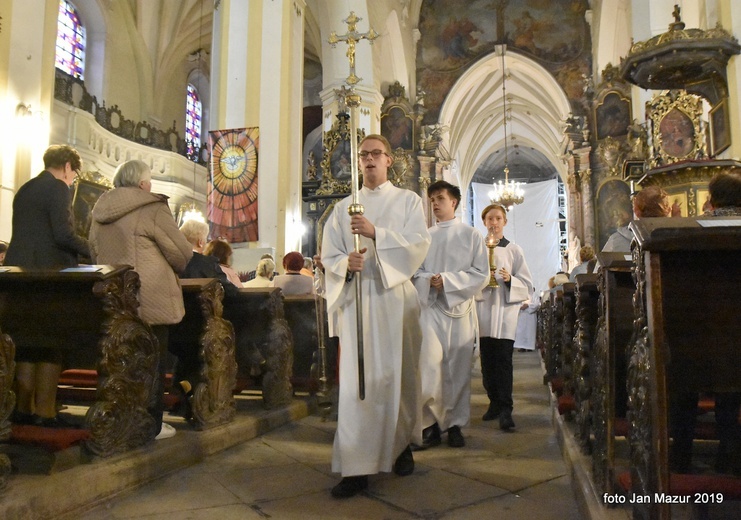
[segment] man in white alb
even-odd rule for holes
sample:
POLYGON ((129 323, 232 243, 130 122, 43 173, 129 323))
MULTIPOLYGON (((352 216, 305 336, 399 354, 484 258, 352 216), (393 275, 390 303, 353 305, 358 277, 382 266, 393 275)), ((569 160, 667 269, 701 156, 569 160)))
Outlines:
POLYGON ((338 419, 333 451, 332 470, 341 473, 343 479, 331 490, 334 498, 348 498, 368 488, 368 475, 392 471, 401 476, 412 474, 415 465, 409 443, 422 441, 417 422, 420 410, 418 365, 421 336, 419 303, 411 278, 425 258, 430 242, 420 197, 411 191, 395 187, 388 181, 387 172, 392 163, 390 144, 381 135, 368 135, 359 144, 359 160, 363 175, 363 185, 358 197, 365 214, 349 216, 350 196, 336 205, 324 228, 321 259, 325 269, 327 312, 337 314, 340 348, 338 419), (361 401, 358 390, 358 372, 355 273, 361 274, 364 359, 365 398, 361 401), (354 252, 354 235, 360 235, 360 252, 354 252))
POLYGON ((462 447, 466 444, 460 428, 470 423, 470 384, 475 342, 478 334, 476 311, 473 297, 487 285, 489 277, 488 255, 483 237, 476 229, 460 221, 454 214, 461 200, 460 188, 442 180, 431 184, 427 191, 437 224, 429 230, 432 241, 427 257, 413 279, 422 307, 421 321, 423 337, 420 365, 422 388, 422 416, 423 436, 421 448, 429 448, 441 444, 441 431, 447 431, 447 442, 450 447, 462 447))

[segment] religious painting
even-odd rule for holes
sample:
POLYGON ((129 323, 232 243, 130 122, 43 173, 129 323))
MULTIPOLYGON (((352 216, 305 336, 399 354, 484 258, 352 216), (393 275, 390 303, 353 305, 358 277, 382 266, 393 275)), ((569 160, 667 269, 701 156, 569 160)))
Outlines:
POLYGON ((706 211, 710 210, 710 197, 709 190, 702 189, 697 191, 697 197, 698 205, 700 209, 697 215, 703 215, 706 211))
POLYGON ((74 226, 76 234, 86 239, 89 237, 89 233, 92 221, 92 210, 100 196, 112 187, 109 183, 105 184, 82 178, 86 172, 82 172, 79 177, 75 180, 74 192, 72 205, 73 211, 74 226))
POLYGON ((661 145, 664 151, 669 155, 673 157, 680 158, 686 157, 692 150, 694 146, 694 130, 692 122, 687 114, 677 109, 673 109, 661 120, 659 130, 661 145))
POLYGON ((571 100, 579 100, 583 95, 584 80, 581 74, 589 74, 591 61, 590 28, 584 17, 589 5, 589 0, 519 0, 515 2, 448 2, 440 0, 427 0, 421 3, 418 26, 421 36, 417 48, 417 84, 425 93, 425 112, 423 124, 433 124, 438 121, 439 112, 451 88, 464 73, 483 58, 495 53, 495 46, 504 43, 512 50, 533 60, 546 69, 557 80, 571 100))
MULTIPOLYGON (((352 175, 352 161, 358 159, 352 157, 350 142, 349 114, 340 112, 337 116, 337 120, 332 129, 324 133, 323 142, 323 151, 321 163, 321 182, 316 192, 317 195, 329 195, 349 193, 352 175)), ((358 142, 366 135, 362 129, 357 129, 358 142)))
POLYGON ((682 91, 676 90, 653 98, 647 105, 647 118, 650 122, 651 135, 650 146, 649 168, 654 168, 684 160, 704 158, 705 134, 701 127, 702 100, 699 96, 682 91))
POLYGON ((617 229, 625 226, 632 221, 633 216, 630 189, 629 185, 622 181, 618 180, 609 180, 600 186, 598 192, 598 223, 600 250, 607 241, 611 234, 617 231, 617 229))
POLYGON ((210 173, 207 200, 207 218, 210 228, 210 235, 222 237, 232 243, 241 243, 259 240, 258 229, 258 169, 259 128, 246 128, 210 131, 209 136, 209 146, 211 150, 210 173))
POLYGON ((603 98, 602 102, 598 103, 595 109, 596 133, 597 140, 599 140, 609 137, 618 137, 628 135, 628 128, 631 124, 631 104, 629 99, 625 97, 617 91, 609 91, 603 98))
POLYGON ((387 138, 391 146, 392 150, 399 148, 406 150, 412 150, 414 147, 414 122, 411 116, 406 113, 401 107, 391 107, 387 112, 381 116, 381 135, 387 138))
POLYGON ((349 139, 343 139, 338 142, 332 151, 330 157, 330 169, 335 180, 347 181, 351 178, 352 172, 352 162, 351 144, 349 139))
POLYGON ((730 146, 731 142, 729 124, 729 112, 727 99, 725 98, 709 111, 710 127, 710 155, 714 157, 719 154, 730 146))
POLYGON ((680 216, 685 217, 689 216, 687 198, 687 193, 681 192, 683 193, 678 193, 669 195, 669 202, 672 209, 672 216, 680 216))

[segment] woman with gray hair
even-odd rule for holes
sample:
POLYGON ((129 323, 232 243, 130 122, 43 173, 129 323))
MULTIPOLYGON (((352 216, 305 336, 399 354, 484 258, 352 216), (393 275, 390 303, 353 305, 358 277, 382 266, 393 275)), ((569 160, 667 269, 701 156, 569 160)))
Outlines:
POLYGON ((169 325, 179 323, 185 314, 181 288, 177 275, 184 270, 193 253, 190 244, 179 230, 167 203, 167 196, 151 193, 151 170, 144 161, 132 160, 119 165, 114 177, 114 189, 102 194, 92 212, 93 220, 90 232, 91 255, 94 262, 100 264, 127 264, 133 266, 140 278, 140 301, 139 314, 143 321, 150 325, 159 342, 160 358, 157 403, 148 410, 155 420, 159 438, 165 438, 176 434, 174 428, 162 422, 164 407, 164 357, 166 353, 169 325))

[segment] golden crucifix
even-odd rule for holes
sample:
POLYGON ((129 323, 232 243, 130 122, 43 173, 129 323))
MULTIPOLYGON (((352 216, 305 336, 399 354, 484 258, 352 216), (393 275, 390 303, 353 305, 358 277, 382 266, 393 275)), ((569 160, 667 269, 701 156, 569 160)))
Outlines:
MULTIPOLYGON (((352 173, 351 184, 352 203, 347 210, 350 215, 363 215, 364 207, 359 203, 358 192, 359 177, 358 166, 357 111, 362 97, 355 92, 354 87, 361 80, 355 73, 355 50, 357 42, 366 38, 371 44, 379 36, 371 27, 367 33, 358 33, 356 29, 357 24, 360 20, 352 10, 350 16, 343 21, 349 26, 346 35, 338 36, 333 30, 330 34, 328 41, 334 48, 338 42, 345 42, 349 45, 346 54, 348 58, 350 67, 350 74, 346 79, 349 89, 344 88, 336 91, 340 100, 340 108, 343 104, 350 108, 350 141, 352 173)), ((355 288, 358 373, 358 393, 360 401, 365 398, 364 357, 363 322, 361 272, 356 272, 353 276, 355 288)), ((361 252, 360 235, 354 233, 354 251, 361 252)))
POLYGON ((335 31, 331 31, 328 41, 334 48, 338 42, 347 42, 348 48, 346 53, 350 67, 350 74, 346 79, 347 84, 352 87, 358 83, 361 78, 357 77, 355 73, 355 49, 357 42, 363 39, 367 39, 371 44, 379 35, 371 27, 367 33, 358 33, 356 29, 357 23, 363 18, 358 18, 352 10, 349 17, 343 21, 347 23, 348 29, 346 35, 338 36, 335 31))

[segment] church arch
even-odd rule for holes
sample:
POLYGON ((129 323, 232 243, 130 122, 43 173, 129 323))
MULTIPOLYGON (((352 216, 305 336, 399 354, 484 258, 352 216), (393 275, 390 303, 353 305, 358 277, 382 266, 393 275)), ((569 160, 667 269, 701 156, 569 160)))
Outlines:
MULTIPOLYGON (((492 154, 504 148, 504 133, 503 124, 505 113, 502 96, 503 67, 501 53, 491 53, 480 60, 461 76, 447 95, 440 111, 439 123, 449 128, 442 144, 456 161, 462 190, 466 190, 478 166, 492 154)), ((569 116, 571 109, 566 94, 553 76, 536 62, 516 52, 507 50, 504 59, 504 71, 506 75, 506 107, 509 147, 517 145, 531 148, 547 157, 561 177, 565 177, 566 167, 561 157, 568 143, 563 133, 563 121, 569 116)))

